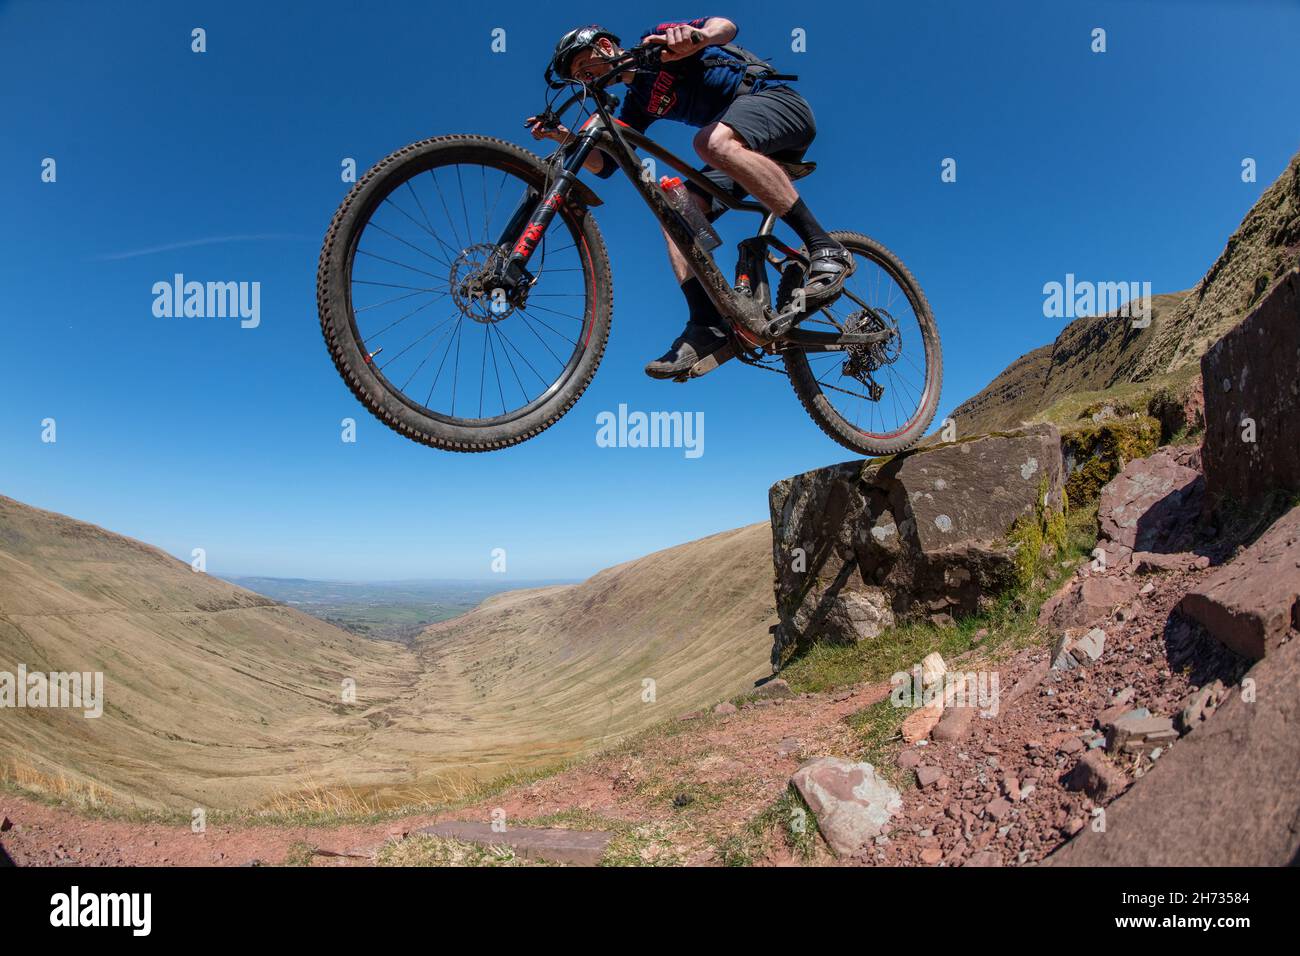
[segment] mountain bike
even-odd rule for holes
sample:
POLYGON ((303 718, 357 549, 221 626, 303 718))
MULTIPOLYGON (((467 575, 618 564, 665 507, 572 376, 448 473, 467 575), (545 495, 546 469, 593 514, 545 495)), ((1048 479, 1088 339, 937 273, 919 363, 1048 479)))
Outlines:
MULTIPOLYGON (((732 360, 787 375, 806 412, 829 437, 854 452, 875 455, 903 452, 919 441, 935 415, 942 379, 940 342, 933 315, 919 284, 900 260, 880 243, 858 232, 831 232, 858 259, 853 274, 829 301, 808 303, 802 293, 809 258, 773 235, 777 217, 759 203, 725 193, 686 162, 612 116, 618 101, 603 88, 625 71, 658 71, 662 46, 642 46, 624 52, 606 75, 586 83, 566 81, 577 90, 555 109, 553 96, 539 117, 553 128, 575 105, 586 118, 573 137, 545 159, 501 139, 470 135, 434 137, 396 151, 372 167, 344 198, 327 231, 319 261, 316 292, 322 331, 335 365, 354 395, 380 420, 408 438, 445 450, 476 452, 504 448, 532 438, 559 420, 578 400, 595 375, 610 333, 613 301, 609 256, 591 210, 602 202, 578 175, 596 147, 612 157, 670 236, 729 326, 729 343, 677 380, 697 378, 732 360), (640 152, 666 164, 727 208, 761 215, 758 233, 739 242, 734 279, 728 279, 653 177, 644 174, 640 152), (768 266, 780 277, 772 289, 768 266)), ((772 156, 794 181, 816 169, 799 153, 772 156)))

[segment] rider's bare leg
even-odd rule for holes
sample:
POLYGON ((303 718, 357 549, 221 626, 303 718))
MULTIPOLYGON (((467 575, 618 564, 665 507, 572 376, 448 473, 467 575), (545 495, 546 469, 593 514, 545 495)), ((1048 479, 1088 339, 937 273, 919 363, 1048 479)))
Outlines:
POLYGON ((716 122, 701 129, 694 139, 695 149, 707 163, 725 173, 776 214, 801 237, 812 261, 806 287, 809 295, 826 302, 825 297, 836 293, 855 266, 851 254, 827 233, 798 195, 785 171, 770 158, 751 149, 737 132, 724 123, 716 122))
POLYGON ((799 199, 798 195, 785 171, 770 158, 752 150, 730 126, 716 122, 701 129, 694 138, 695 150, 708 164, 725 173, 741 185, 765 206, 780 216, 784 216, 799 199))

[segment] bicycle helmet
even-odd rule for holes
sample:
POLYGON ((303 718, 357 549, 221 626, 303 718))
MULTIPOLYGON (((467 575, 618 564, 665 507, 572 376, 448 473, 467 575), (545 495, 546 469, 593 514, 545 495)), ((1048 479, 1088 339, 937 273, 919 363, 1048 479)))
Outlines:
POLYGON ((573 59, 578 53, 593 46, 601 37, 610 39, 617 46, 620 42, 619 37, 595 23, 573 29, 565 33, 556 44, 555 51, 545 73, 546 82, 553 87, 564 85, 553 79, 556 75, 567 78, 569 69, 573 59))

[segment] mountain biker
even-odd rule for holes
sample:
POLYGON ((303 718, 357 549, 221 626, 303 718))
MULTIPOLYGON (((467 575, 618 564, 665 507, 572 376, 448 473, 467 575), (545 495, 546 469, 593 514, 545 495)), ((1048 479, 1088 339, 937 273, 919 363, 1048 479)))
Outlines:
MULTIPOLYGON (((808 301, 823 300, 839 289, 854 267, 852 255, 826 232, 798 195, 785 171, 768 155, 789 151, 801 154, 816 136, 815 120, 809 103, 786 83, 750 74, 742 57, 723 47, 735 38, 738 26, 721 16, 661 23, 641 36, 641 43, 663 45, 662 66, 657 76, 628 70, 616 80, 629 88, 618 118, 641 133, 658 118, 673 119, 699 128, 693 146, 706 164, 701 170, 714 184, 740 198, 750 193, 794 230, 805 244, 811 262, 805 288, 808 301)), ((688 266, 686 258, 665 232, 671 266, 689 307, 687 325, 663 356, 645 365, 646 375, 662 379, 674 378, 726 344, 723 319, 688 266)), ((618 37, 596 24, 568 30, 557 43, 550 67, 556 75, 588 82, 609 73, 609 61, 623 54, 618 37)), ((533 137, 566 143, 572 135, 561 124, 544 130, 538 117, 528 117, 533 137)), ((594 149, 584 167, 602 178, 612 175, 618 165, 604 153, 594 149)), ((726 209, 693 184, 687 183, 692 198, 711 221, 726 209)))

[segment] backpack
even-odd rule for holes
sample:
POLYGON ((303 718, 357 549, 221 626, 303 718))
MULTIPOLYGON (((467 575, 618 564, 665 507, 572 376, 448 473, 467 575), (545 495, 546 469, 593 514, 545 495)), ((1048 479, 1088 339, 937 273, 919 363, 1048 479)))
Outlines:
POLYGON ((734 69, 744 69, 744 75, 737 90, 737 95, 749 93, 759 80, 798 81, 797 75, 779 73, 769 61, 736 44, 730 43, 716 47, 731 56, 727 57, 715 55, 701 56, 701 61, 707 64, 724 66, 734 69))

